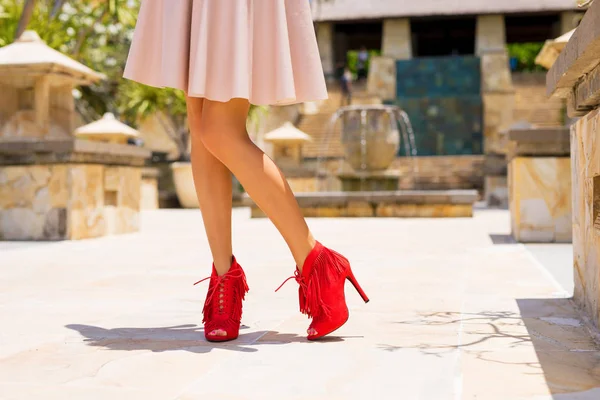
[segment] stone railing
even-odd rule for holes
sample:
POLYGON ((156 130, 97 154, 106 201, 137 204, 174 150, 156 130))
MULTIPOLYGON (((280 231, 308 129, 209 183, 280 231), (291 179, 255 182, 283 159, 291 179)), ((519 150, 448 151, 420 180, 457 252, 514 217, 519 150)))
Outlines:
POLYGON ((549 94, 567 99, 568 112, 571 117, 577 116, 581 118, 571 127, 572 204, 573 208, 573 235, 575 291, 574 298, 597 327, 600 318, 599 289, 600 261, 600 143, 598 139, 600 132, 600 49, 600 2, 594 2, 585 15, 576 31, 547 75, 547 88, 549 94))

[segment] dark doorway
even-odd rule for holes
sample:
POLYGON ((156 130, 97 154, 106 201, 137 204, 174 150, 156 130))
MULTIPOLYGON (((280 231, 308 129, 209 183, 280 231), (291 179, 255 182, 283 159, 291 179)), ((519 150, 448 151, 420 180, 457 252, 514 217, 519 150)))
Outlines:
POLYGON ((336 65, 340 63, 345 63, 348 51, 357 50, 364 46, 369 50, 380 50, 382 46, 383 24, 381 21, 375 22, 357 22, 353 21, 352 23, 336 23, 334 37, 334 60, 336 65))
POLYGON ((544 42, 549 39, 553 39, 560 35, 560 17, 557 13, 553 15, 513 15, 505 17, 507 43, 523 43, 544 42))
POLYGON ((473 55, 475 51, 476 23, 476 17, 463 17, 465 18, 431 19, 412 19, 411 24, 413 47, 413 53, 415 57, 449 56, 454 55, 473 55))

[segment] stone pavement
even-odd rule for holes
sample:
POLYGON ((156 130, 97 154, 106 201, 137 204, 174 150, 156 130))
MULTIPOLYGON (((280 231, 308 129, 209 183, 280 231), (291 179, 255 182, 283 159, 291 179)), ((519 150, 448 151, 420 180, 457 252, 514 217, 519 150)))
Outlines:
POLYGON ((329 219, 309 220, 317 238, 351 258, 358 279, 371 297, 370 304, 362 304, 357 293, 347 284, 351 321, 325 342, 311 343, 303 338, 308 322, 297 310, 296 286, 291 282, 277 293, 272 292, 293 270, 292 261, 281 238, 267 220, 250 220, 247 208, 234 211, 235 254, 246 269, 251 289, 245 307, 242 333, 238 341, 216 345, 204 341, 201 325, 201 309, 206 287, 191 284, 209 273, 210 259, 199 212, 182 210, 145 212, 142 233, 75 242, 43 243, 0 243, 0 399, 161 399, 241 399, 568 400, 600 400, 600 351, 572 305, 566 292, 528 249, 507 239, 509 217, 506 211, 478 211, 473 219, 329 219))

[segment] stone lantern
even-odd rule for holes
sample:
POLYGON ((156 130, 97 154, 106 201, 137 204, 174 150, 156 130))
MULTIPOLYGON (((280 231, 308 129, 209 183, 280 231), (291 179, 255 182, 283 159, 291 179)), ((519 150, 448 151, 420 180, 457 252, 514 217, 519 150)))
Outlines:
POLYGON ((74 60, 47 46, 34 31, 26 31, 16 42, 0 49, 0 117, 0 139, 62 139, 71 137, 74 127, 75 106, 72 91, 77 85, 88 85, 102 79, 103 75, 96 72, 74 60))
POLYGON ((273 148, 272 152, 274 161, 282 168, 289 167, 299 167, 302 160, 302 149, 305 143, 312 140, 310 136, 298 129, 290 122, 287 122, 280 127, 264 135, 264 141, 272 144, 273 148))
POLYGON ((129 139, 136 139, 140 137, 138 131, 118 121, 112 113, 106 113, 103 118, 97 121, 79 128, 75 130, 75 136, 78 138, 102 142, 122 144, 128 144, 129 139))
POLYGON ((102 79, 102 75, 48 47, 35 32, 27 31, 13 44, 0 48, 0 179, 0 240, 56 240, 94 238, 109 234, 133 232, 139 230, 139 215, 141 199, 142 169, 151 151, 135 146, 123 145, 123 138, 134 134, 133 130, 120 124, 108 117, 81 130, 85 136, 108 138, 108 143, 78 139, 74 133, 76 112, 73 90, 76 86, 87 85, 102 79), (99 132, 93 127, 107 128, 106 132, 99 132))

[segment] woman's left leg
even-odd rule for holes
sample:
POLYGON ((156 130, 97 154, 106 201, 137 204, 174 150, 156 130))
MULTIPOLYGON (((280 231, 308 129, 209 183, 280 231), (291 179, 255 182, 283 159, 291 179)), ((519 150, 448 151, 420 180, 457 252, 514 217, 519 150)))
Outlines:
POLYGON ((314 246, 315 241, 304 219, 294 195, 281 171, 269 157, 250 140, 246 128, 246 122, 250 103, 244 99, 234 99, 226 103, 212 101, 204 99, 200 137, 205 147, 229 169, 241 183, 252 198, 271 220, 282 235, 292 253, 297 265, 301 268, 305 259, 314 246))

